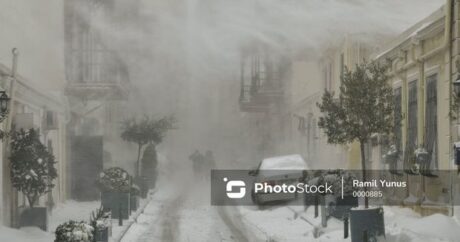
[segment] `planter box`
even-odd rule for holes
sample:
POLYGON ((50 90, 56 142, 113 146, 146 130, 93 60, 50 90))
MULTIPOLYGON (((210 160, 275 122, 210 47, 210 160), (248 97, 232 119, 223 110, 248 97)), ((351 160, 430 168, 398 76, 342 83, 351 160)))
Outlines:
POLYGON ((348 215, 350 211, 353 207, 358 207, 358 199, 357 197, 349 196, 344 196, 343 200, 341 197, 334 198, 333 205, 329 205, 329 215, 338 219, 341 220, 345 217, 348 217, 348 215))
POLYGON ((95 242, 108 242, 109 240, 109 228, 107 227, 103 229, 97 229, 95 235, 95 242))
POLYGON ((383 208, 371 208, 367 209, 354 209, 350 210, 350 219, 351 241, 354 242, 368 242, 364 240, 364 234, 367 233, 368 241, 378 241, 372 239, 385 235, 384 218, 384 213, 383 208))
POLYGON ((153 176, 148 178, 148 188, 150 189, 154 189, 156 185, 157 175, 157 171, 155 170, 153 174, 153 176))
POLYGON ((111 215, 113 219, 117 219, 121 216, 122 219, 128 219, 130 214, 130 193, 112 192, 102 192, 101 195, 101 203, 105 211, 109 210, 111 211, 111 215))
POLYGON ((37 227, 45 231, 47 231, 48 227, 48 209, 45 207, 35 207, 33 208, 27 208, 20 213, 19 226, 21 227, 25 227, 32 226, 37 227))
POLYGON ((136 211, 139 207, 139 197, 137 196, 132 196, 134 195, 130 196, 130 205, 131 211, 136 211))
POLYGON ((135 182, 134 183, 139 187, 140 191, 140 195, 142 198, 146 198, 148 193, 149 188, 148 183, 148 178, 144 177, 137 177, 139 178, 135 178, 135 182))

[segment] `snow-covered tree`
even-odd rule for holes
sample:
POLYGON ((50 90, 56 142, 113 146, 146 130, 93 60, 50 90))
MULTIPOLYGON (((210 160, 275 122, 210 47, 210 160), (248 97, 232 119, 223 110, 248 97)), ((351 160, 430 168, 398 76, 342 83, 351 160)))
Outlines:
POLYGON ((139 169, 140 157, 142 149, 144 146, 150 143, 155 145, 161 143, 167 131, 173 128, 173 127, 176 122, 174 116, 166 116, 160 119, 155 119, 145 116, 142 120, 131 119, 127 120, 123 123, 122 128, 121 138, 126 141, 136 143, 138 146, 138 150, 135 171, 135 176, 138 177, 139 175, 139 169))
POLYGON ((131 187, 130 180, 130 176, 127 171, 121 168, 117 167, 114 167, 107 169, 100 173, 100 176, 98 180, 98 184, 101 190, 104 191, 128 192, 130 192, 131 187))
MULTIPOLYGON (((374 61, 361 63, 353 70, 345 68, 342 78, 342 82, 340 88, 340 92, 336 95, 326 90, 322 97, 322 102, 317 104, 323 116, 319 120, 318 125, 327 134, 328 143, 335 144, 344 144, 358 141, 360 145, 361 155, 361 164, 363 172, 363 180, 366 181, 366 159, 364 151, 364 146, 370 139, 372 134, 388 134, 392 131, 393 123, 393 115, 394 107, 392 87, 389 85, 386 65, 374 61)), ((365 202, 366 207, 368 207, 368 200, 366 197, 365 202)))
POLYGON ((56 236, 54 242, 92 242, 94 237, 93 238, 93 234, 94 228, 90 225, 85 222, 79 222, 71 220, 60 225, 56 228, 55 234, 56 236))
POLYGON ((57 178, 57 171, 54 165, 56 163, 53 154, 41 143, 38 130, 32 129, 26 131, 22 129, 21 130, 12 132, 11 153, 10 159, 11 163, 11 178, 12 184, 17 190, 21 192, 27 197, 30 207, 33 207, 39 197, 51 191, 54 186, 53 180, 57 178))

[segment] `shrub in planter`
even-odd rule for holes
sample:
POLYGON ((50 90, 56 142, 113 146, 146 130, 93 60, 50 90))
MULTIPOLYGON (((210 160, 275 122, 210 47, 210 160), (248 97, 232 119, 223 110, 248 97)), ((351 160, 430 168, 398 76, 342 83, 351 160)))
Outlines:
POLYGON ((398 161, 400 158, 401 152, 397 149, 395 145, 393 144, 392 146, 391 144, 388 150, 382 157, 383 161, 388 165, 389 171, 391 174, 400 175, 398 176, 404 175, 401 173, 403 172, 397 169, 399 169, 398 165, 398 161))
POLYGON ((111 216, 110 212, 105 212, 102 206, 101 208, 92 213, 90 223, 93 229, 93 233, 94 241, 97 242, 108 242, 111 231, 112 224, 111 223, 111 216))
POLYGON ((391 145, 388 151, 384 154, 382 158, 383 158, 384 162, 388 164, 391 164, 397 161, 399 154, 399 152, 397 150, 395 145, 391 145))
POLYGON ((351 208, 358 206, 358 199, 352 196, 353 190, 353 180, 357 178, 350 172, 342 170, 331 170, 316 175, 310 182, 319 185, 323 185, 327 184, 332 185, 333 194, 329 194, 325 195, 322 199, 320 199, 323 203, 323 205, 327 205, 328 209, 328 215, 332 216, 339 219, 342 219, 347 216, 351 208), (342 196, 342 176, 343 180, 343 199, 342 196))
POLYGON ((141 162, 142 167, 141 171, 141 175, 145 180, 146 181, 147 189, 152 189, 155 187, 158 161, 157 160, 157 154, 155 145, 152 143, 145 148, 141 162))
POLYGON ((56 229, 55 233, 56 237, 54 241, 55 242, 93 242, 93 227, 88 224, 84 222, 78 222, 74 221, 70 221, 65 223, 58 226, 56 229))
POLYGON ((108 169, 101 172, 100 177, 98 181, 99 188, 103 191, 110 191, 125 192, 129 192, 130 190, 130 176, 128 172, 121 168, 117 167, 113 167, 108 169))
POLYGON ((11 180, 13 187, 24 194, 28 201, 30 208, 24 210, 20 217, 20 226, 37 226, 44 230, 47 230, 47 212, 46 208, 36 208, 34 207, 39 197, 51 191, 54 186, 53 180, 57 178, 57 171, 54 165, 56 163, 53 154, 41 143, 38 130, 32 129, 26 131, 22 129, 21 130, 12 132, 11 153, 10 159, 11 163, 11 180))
POLYGON ((162 142, 167 131, 173 129, 176 122, 175 116, 166 116, 162 118, 158 119, 154 119, 145 115, 144 118, 140 120, 133 119, 127 120, 123 122, 121 136, 122 139, 128 142, 136 143, 138 147, 137 157, 134 176, 137 177, 139 176, 140 166, 140 158, 142 149, 145 145, 149 144, 153 145, 158 144, 162 142))
POLYGON ((119 218, 120 215, 124 219, 128 219, 130 212, 130 201, 131 183, 131 179, 129 175, 126 171, 121 168, 117 167, 113 167, 101 172, 100 177, 98 181, 98 185, 101 190, 101 199, 102 205, 105 210, 110 210, 113 218, 119 218))

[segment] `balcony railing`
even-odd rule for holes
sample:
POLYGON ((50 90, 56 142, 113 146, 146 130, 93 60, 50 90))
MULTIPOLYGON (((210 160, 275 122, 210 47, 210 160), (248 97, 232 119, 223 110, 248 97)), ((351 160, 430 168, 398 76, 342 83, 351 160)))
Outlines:
POLYGON ((240 99, 239 97, 240 110, 244 112, 267 112, 272 104, 280 101, 284 95, 281 74, 272 70, 272 68, 264 68, 261 71, 260 65, 260 61, 256 59, 256 61, 251 61, 251 72, 249 77, 250 81, 246 84, 244 69, 242 65, 240 99))

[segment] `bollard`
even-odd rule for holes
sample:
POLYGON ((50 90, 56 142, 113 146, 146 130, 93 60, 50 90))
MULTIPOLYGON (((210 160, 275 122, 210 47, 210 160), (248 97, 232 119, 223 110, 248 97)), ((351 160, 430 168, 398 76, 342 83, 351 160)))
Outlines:
POLYGON ((119 215, 118 213, 119 217, 118 220, 119 226, 123 226, 122 210, 122 205, 120 202, 119 206, 118 211, 119 209, 119 215))
POLYGON ((321 221, 322 227, 327 227, 327 221, 328 217, 326 208, 324 204, 322 205, 321 206, 321 221))
POLYGON ((368 232, 369 231, 365 230, 363 232, 363 242, 369 242, 368 239, 368 232))
POLYGON ((345 215, 343 219, 344 223, 344 237, 345 239, 348 238, 349 234, 349 218, 346 216, 345 215))
POLYGON ((314 217, 317 218, 318 216, 319 211, 318 210, 318 205, 319 201, 318 200, 318 196, 315 195, 314 202, 314 210, 315 208, 314 213, 314 217))

